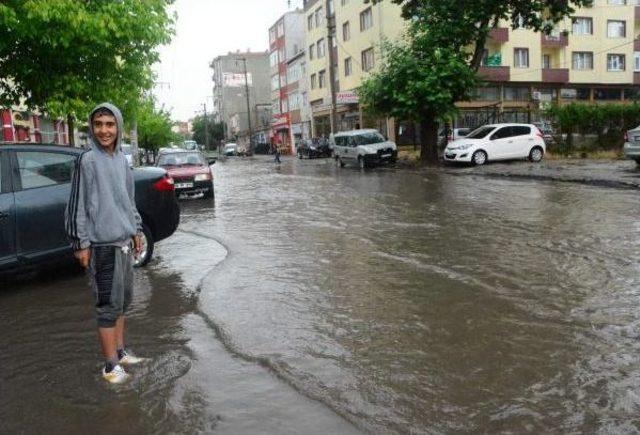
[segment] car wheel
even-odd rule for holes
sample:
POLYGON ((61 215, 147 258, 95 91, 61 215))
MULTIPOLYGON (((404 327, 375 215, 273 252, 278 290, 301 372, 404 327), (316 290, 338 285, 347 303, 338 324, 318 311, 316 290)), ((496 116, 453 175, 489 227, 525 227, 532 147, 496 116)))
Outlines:
POLYGON ((214 187, 212 184, 211 187, 207 190, 204 193, 204 194, 203 198, 207 199, 211 199, 214 198, 214 187))
POLYGON ((154 241, 153 236, 148 226, 143 223, 143 230, 141 235, 142 241, 142 248, 140 253, 137 258, 134 259, 134 267, 142 267, 149 263, 153 255, 154 247, 154 241))
POLYGON ((363 157, 362 156, 358 156, 358 164, 360 169, 365 169, 366 167, 366 163, 363 157))
POLYGON ((543 157, 543 153, 542 148, 541 148, 537 146, 533 148, 532 148, 529 154, 529 160, 532 162, 539 162, 541 161, 543 157))
POLYGON ((487 160, 487 155, 485 151, 480 150, 475 152, 472 156, 472 163, 475 165, 483 165, 485 164, 487 160))

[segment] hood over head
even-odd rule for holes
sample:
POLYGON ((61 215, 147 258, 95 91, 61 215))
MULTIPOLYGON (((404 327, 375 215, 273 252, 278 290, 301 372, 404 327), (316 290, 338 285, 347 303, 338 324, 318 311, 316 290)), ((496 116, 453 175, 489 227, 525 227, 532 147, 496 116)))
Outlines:
POLYGON ((122 139, 124 127, 123 118, 119 109, 111 103, 106 102, 98 105, 92 110, 89 116, 89 127, 88 131, 89 139, 89 148, 95 150, 105 152, 94 135, 92 120, 94 114, 100 109, 107 109, 112 112, 116 120, 117 127, 118 131, 116 137, 115 151, 121 150, 122 139))

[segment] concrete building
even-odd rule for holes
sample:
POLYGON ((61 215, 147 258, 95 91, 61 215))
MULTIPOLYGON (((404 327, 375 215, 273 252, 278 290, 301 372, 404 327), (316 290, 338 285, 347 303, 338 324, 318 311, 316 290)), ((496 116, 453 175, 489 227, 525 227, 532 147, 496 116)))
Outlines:
POLYGON ((18 142, 47 143, 65 145, 70 145, 68 128, 66 122, 62 120, 53 120, 40 114, 17 108, 10 109, 0 109, 0 118, 2 121, 2 134, 0 141, 5 142, 18 142))
POLYGON ((300 107, 304 104, 301 83, 306 82, 302 70, 304 66, 304 46, 305 42, 304 15, 300 9, 286 13, 276 21, 269 30, 269 34, 272 114, 272 141, 276 143, 284 153, 293 153, 295 142, 303 137, 303 126, 305 121, 301 117, 300 107))
POLYGON ((263 115, 265 106, 271 107, 269 56, 268 52, 237 52, 217 57, 211 62, 210 66, 213 70, 214 94, 214 107, 213 111, 217 121, 225 123, 225 136, 227 141, 237 141, 249 148, 249 132, 252 136, 251 141, 252 146, 268 141, 270 123, 265 124, 263 115))
POLYGON ((401 8, 390 1, 381 2, 375 5, 365 3, 360 0, 305 0, 304 4, 307 60, 307 77, 309 85, 309 99, 313 122, 313 136, 328 136, 332 130, 337 131, 368 127, 374 127, 393 136, 393 127, 390 120, 368 119, 361 112, 356 90, 365 76, 377 67, 380 56, 380 45, 384 39, 394 40, 400 36, 405 28, 405 23, 401 16, 401 8), (335 108, 335 119, 332 123, 332 108, 335 108), (331 84, 331 77, 335 78, 331 84))
POLYGON ((598 103, 627 101, 638 97, 640 80, 640 4, 635 0, 595 0, 592 7, 577 10, 573 20, 568 18, 559 23, 553 33, 547 36, 524 29, 512 29, 510 23, 504 22, 492 32, 479 73, 487 83, 478 89, 474 101, 459 103, 461 113, 456 123, 460 126, 473 126, 492 121, 523 122, 535 120, 539 117, 539 108, 552 102, 563 104, 576 101, 598 103))

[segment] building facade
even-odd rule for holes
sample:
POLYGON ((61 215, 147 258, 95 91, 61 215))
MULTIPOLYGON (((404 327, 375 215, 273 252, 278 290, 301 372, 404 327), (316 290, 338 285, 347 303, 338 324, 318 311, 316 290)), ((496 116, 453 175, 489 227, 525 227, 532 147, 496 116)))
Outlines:
POLYGON ((595 0, 592 7, 578 9, 573 18, 568 18, 559 23, 551 35, 545 35, 525 29, 512 28, 511 23, 504 22, 491 33, 479 73, 485 81, 484 85, 476 90, 474 101, 458 103, 461 111, 456 124, 462 127, 471 127, 488 122, 500 121, 509 122, 529 122, 539 117, 539 109, 550 103, 564 104, 576 101, 597 103, 630 101, 638 98, 640 78, 640 4, 635 0, 595 0))
POLYGON ((20 110, 15 109, 0 109, 0 118, 2 121, 2 131, 1 142, 47 143, 63 145, 70 145, 69 134, 66 122, 59 120, 52 120, 42 115, 24 110, 20 110))
POLYGON ((295 142, 303 137, 303 120, 301 116, 300 108, 303 100, 301 81, 304 82, 304 76, 301 71, 305 64, 299 61, 304 52, 305 34, 303 25, 304 15, 300 9, 283 14, 269 30, 269 52, 271 80, 272 122, 272 128, 271 141, 279 146, 284 153, 293 153, 295 142))
POLYGON ((378 66, 380 57, 380 46, 384 39, 393 40, 401 36, 405 28, 405 22, 401 17, 401 8, 391 2, 380 2, 376 5, 366 4, 360 0, 306 0, 304 4, 307 60, 307 77, 309 89, 309 103, 312 114, 313 136, 326 137, 333 131, 342 131, 356 128, 375 127, 393 137, 393 128, 390 120, 368 119, 362 112, 356 91, 364 78, 378 66))
POLYGON ((214 107, 213 112, 217 122, 225 123, 225 140, 230 141, 236 141, 245 146, 250 147, 268 141, 269 125, 264 123, 264 107, 271 107, 269 56, 268 52, 237 52, 217 57, 211 62, 210 66, 213 70, 214 94, 214 107))

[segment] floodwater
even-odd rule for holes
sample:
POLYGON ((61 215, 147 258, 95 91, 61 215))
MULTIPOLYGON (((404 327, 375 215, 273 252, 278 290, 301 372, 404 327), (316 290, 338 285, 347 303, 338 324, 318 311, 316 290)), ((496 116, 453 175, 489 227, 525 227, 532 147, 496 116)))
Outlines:
POLYGON ((198 199, 182 201, 182 222, 176 234, 157 246, 156 259, 136 276, 137 292, 129 321, 129 342, 138 353, 153 358, 150 364, 133 370, 133 382, 121 387, 105 386, 99 375, 100 359, 85 277, 71 273, 57 273, 45 278, 1 285, 0 308, 0 433, 404 433, 627 433, 640 432, 640 201, 636 191, 608 189, 574 184, 488 178, 437 171, 339 169, 331 160, 286 160, 279 167, 266 158, 232 159, 215 164, 216 205, 198 199))

